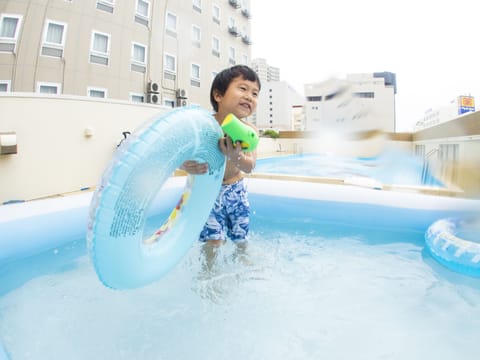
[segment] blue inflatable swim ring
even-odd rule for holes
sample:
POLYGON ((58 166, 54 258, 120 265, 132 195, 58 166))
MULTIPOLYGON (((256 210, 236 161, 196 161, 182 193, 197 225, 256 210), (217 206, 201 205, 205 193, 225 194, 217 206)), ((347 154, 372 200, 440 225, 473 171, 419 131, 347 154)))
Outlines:
POLYGON ((122 289, 141 287, 158 279, 170 271, 184 256, 198 237, 219 192, 224 174, 225 157, 218 148, 218 139, 223 136, 223 131, 210 112, 198 107, 183 107, 155 117, 122 142, 104 173, 93 195, 90 207, 87 241, 90 256, 99 279, 108 287, 122 289), (148 208, 159 191, 168 179, 185 160, 195 160, 209 163, 208 173, 203 175, 188 175, 185 187, 177 205, 160 228, 152 234, 145 234, 144 230, 148 208))
POLYGON ((479 224, 474 222, 452 218, 447 218, 436 221, 428 228, 425 235, 426 245, 433 258, 443 265, 452 270, 469 276, 480 277, 480 243, 465 239, 480 236, 480 229, 479 224))
POLYGON ((10 359, 1 343, 0 344, 0 360, 8 360, 10 359))

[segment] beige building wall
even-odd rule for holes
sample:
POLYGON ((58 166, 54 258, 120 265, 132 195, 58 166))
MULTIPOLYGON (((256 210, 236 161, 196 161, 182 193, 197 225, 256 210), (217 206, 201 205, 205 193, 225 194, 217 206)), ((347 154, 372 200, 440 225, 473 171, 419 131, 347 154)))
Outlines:
POLYGON ((124 138, 121 132, 133 130, 154 116, 163 114, 168 108, 146 104, 133 104, 125 101, 99 100, 68 96, 55 97, 22 95, 0 96, 1 117, 0 122, 0 150, 5 133, 13 134, 16 138, 17 154, 0 155, 0 203, 12 200, 24 200, 79 190, 86 187, 95 187, 120 141, 124 138))
POLYGON ((155 0, 72 0, 32 0, 28 1, 1 1, 0 14, 4 22, 13 17, 19 21, 16 31, 12 37, 0 38, 0 85, 8 83, 8 92, 38 92, 39 83, 58 87, 58 93, 66 95, 87 96, 90 89, 102 91, 106 98, 130 101, 132 94, 143 96, 145 101, 153 97, 148 95, 148 83, 153 82, 160 86, 157 96, 158 105, 168 101, 176 104, 195 103, 210 108, 208 93, 214 74, 231 65, 250 62, 251 47, 250 20, 250 1, 202 0, 163 1, 155 0), (98 55, 92 48, 94 33, 108 39, 108 51, 100 56, 106 64, 92 63, 92 55, 98 55), (45 38, 49 24, 63 29, 62 42, 53 44, 45 38), (165 71, 165 56, 171 56, 175 61, 175 67, 170 71, 165 71), (144 56, 132 56, 134 47, 143 49, 144 56), (177 99, 177 89, 184 89, 186 99, 177 99), (198 66, 199 74, 191 70, 198 66))

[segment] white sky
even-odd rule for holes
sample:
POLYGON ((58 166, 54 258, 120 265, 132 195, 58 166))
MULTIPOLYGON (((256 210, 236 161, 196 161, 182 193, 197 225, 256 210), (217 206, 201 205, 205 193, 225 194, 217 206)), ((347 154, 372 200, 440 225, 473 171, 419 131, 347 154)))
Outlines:
POLYGON ((480 18, 480 0, 335 0, 331 1, 311 0, 278 1, 272 0, 251 0, 252 26, 252 58, 265 58, 268 64, 280 68, 281 81, 286 81, 303 94, 303 85, 328 79, 332 77, 343 78, 348 74, 381 72, 386 71, 395 73, 397 78, 396 112, 397 116, 397 131, 411 131, 414 125, 424 114, 426 110, 448 105, 450 101, 460 95, 474 95, 477 110, 480 106, 480 18))

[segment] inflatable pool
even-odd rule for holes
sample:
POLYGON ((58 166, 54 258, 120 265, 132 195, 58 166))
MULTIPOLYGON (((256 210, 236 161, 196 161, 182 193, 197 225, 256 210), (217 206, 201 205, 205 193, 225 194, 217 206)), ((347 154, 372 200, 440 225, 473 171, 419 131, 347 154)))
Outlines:
MULTIPOLYGON (((200 245, 195 247, 173 271, 151 285, 131 291, 112 291, 100 284, 84 248, 89 206, 93 193, 89 192, 43 200, 0 206, 0 342, 12 360, 24 357, 27 350, 34 359, 142 358, 191 359, 201 352, 205 358, 252 358, 251 349, 243 345, 253 339, 265 350, 253 358, 278 358, 287 353, 297 358, 316 358, 328 346, 342 358, 355 358, 354 354, 345 354, 345 329, 348 328, 348 339, 376 350, 379 338, 384 346, 371 358, 380 358, 394 350, 407 359, 442 358, 441 353, 455 354, 451 358, 470 359, 477 349, 471 340, 480 334, 479 315, 480 290, 472 290, 461 283, 454 287, 447 271, 440 266, 432 267, 433 260, 424 262, 424 234, 430 224, 441 218, 466 218, 468 214, 479 214, 479 200, 431 196, 406 192, 380 191, 353 186, 247 178, 252 209, 251 224, 255 236, 252 240, 252 259, 266 271, 262 274, 233 260, 222 266, 219 276, 201 277, 200 245), (439 309, 457 300, 448 315, 456 325, 447 332, 426 309, 439 309), (219 303, 202 298, 204 291, 227 280, 227 298, 219 303), (398 326, 410 337, 400 344, 391 335, 392 326, 398 326), (209 341, 219 330, 227 335, 220 348, 210 346, 209 341), (301 328, 301 345, 292 352, 288 341, 298 335, 301 328), (229 324, 246 322, 252 326, 241 333, 229 324), (374 337, 361 331, 367 326, 375 331, 374 337), (352 318, 347 327, 337 319, 352 318), (448 289, 445 301, 439 295, 448 289), (400 300, 386 307, 385 302, 400 300), (329 336, 318 338, 320 332, 329 336), (281 310, 286 317, 278 317, 281 310), (212 321, 220 327, 211 327, 212 321)), ((170 177, 151 204, 147 226, 168 217, 185 189, 185 177, 170 177)), ((221 251, 229 250, 230 241, 221 251)))
POLYGON ((454 271, 471 276, 480 277, 480 243, 473 240, 480 239, 480 224, 476 222, 457 219, 459 218, 446 218, 437 221, 430 226, 425 235, 426 245, 432 256, 441 264, 454 271))
MULTIPOLYGON (((410 229, 421 231, 422 237, 432 223, 443 218, 464 218, 468 215, 480 213, 480 204, 479 200, 434 196, 405 192, 381 191, 351 186, 284 180, 273 180, 252 178, 247 180, 252 208, 252 221, 255 225, 272 219, 279 224, 295 219, 302 219, 306 224, 314 220, 352 226, 410 229)), ((91 192, 85 191, 78 194, 35 201, 0 206, 0 264, 5 264, 63 246, 75 240, 83 240, 86 234, 89 215, 89 204, 93 201, 91 192)), ((158 216, 166 220, 185 189, 185 177, 171 177, 166 181, 159 194, 151 203, 148 212, 152 218, 158 216)))

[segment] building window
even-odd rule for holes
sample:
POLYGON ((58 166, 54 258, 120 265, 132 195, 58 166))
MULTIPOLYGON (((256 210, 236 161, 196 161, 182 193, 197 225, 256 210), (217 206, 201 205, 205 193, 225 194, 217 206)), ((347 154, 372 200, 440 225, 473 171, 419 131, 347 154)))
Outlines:
POLYGON ((130 93, 129 98, 130 96, 130 101, 136 103, 144 103, 145 99, 144 101, 145 98, 143 94, 135 93, 130 93))
POLYGON ((11 85, 11 81, 9 80, 0 80, 0 93, 6 92, 10 92, 11 85))
POLYGON ((150 14, 150 1, 148 0, 137 0, 136 7, 135 18, 135 22, 136 22, 143 25, 148 26, 150 14))
POLYGON ((196 87, 200 87, 200 65, 196 64, 191 64, 191 82, 190 80, 191 85, 196 87))
POLYGON ((176 101, 172 99, 164 99, 163 103, 164 105, 164 106, 168 107, 173 108, 175 107, 176 101))
POLYGON ((250 11, 247 6, 247 2, 244 0, 241 2, 241 6, 242 10, 241 11, 242 15, 249 19, 251 16, 250 11))
POLYGON ((177 16, 174 14, 170 12, 167 12, 166 17, 166 33, 170 35, 176 37, 177 31, 177 16))
POLYGON ((221 18, 220 8, 219 6, 214 4, 212 8, 212 15, 213 21, 219 24, 220 24, 220 16, 221 18))
POLYGON ((44 31, 43 38, 43 42, 41 50, 41 55, 53 57, 62 58, 65 44, 66 32, 67 25, 63 23, 55 22, 51 21, 47 21, 44 31))
POLYGON ((165 54, 164 63, 164 78, 166 79, 175 80, 176 78, 176 57, 170 54, 165 54))
POLYGON ((239 35, 239 31, 236 26, 235 23, 235 19, 232 17, 229 18, 228 26, 228 30, 232 35, 237 36, 239 35))
POLYGON ((96 7, 97 9, 111 13, 113 13, 115 0, 97 0, 96 3, 96 7))
POLYGON ((145 73, 146 69, 147 50, 146 46, 137 43, 133 43, 132 45, 131 60, 131 70, 134 71, 138 72, 145 73))
POLYGON ((201 31, 200 27, 196 26, 197 25, 192 25, 192 44, 197 47, 200 47, 201 39, 201 31))
POLYGON ((89 87, 87 90, 87 96, 97 98, 106 98, 107 96, 107 90, 103 88, 99 88, 89 87))
POLYGON ((363 98, 374 98, 374 92, 356 92, 352 94, 354 97, 363 98))
POLYGON ((249 61, 248 63, 248 55, 246 54, 242 54, 242 64, 247 65, 248 65, 249 61))
POLYGON ((220 42, 219 38, 215 37, 212 37, 212 54, 217 57, 220 57, 220 42))
POLYGON ((95 64, 108 65, 109 63, 110 38, 110 34, 101 33, 93 31, 92 34, 90 54, 90 62, 95 64))
POLYGON ((195 10, 201 13, 202 11, 202 7, 201 0, 192 0, 193 8, 195 10))
POLYGON ((38 82, 37 85, 37 92, 43 94, 57 94, 55 95, 61 94, 61 84, 57 83, 38 82))
POLYGON ((235 63, 235 48, 233 47, 229 47, 229 64, 231 65, 235 65, 236 61, 235 63))
POLYGON ((18 37, 22 19, 21 15, 2 14, 0 18, 0 52, 10 52, 14 53, 18 37))

